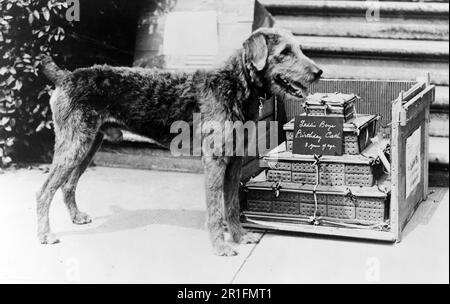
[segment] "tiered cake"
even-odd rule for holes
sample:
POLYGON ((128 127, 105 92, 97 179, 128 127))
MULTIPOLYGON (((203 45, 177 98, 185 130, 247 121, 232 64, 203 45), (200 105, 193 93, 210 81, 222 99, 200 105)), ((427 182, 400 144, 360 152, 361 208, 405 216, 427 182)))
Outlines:
POLYGON ((342 155, 293 154, 293 143, 295 135, 295 119, 284 126, 287 141, 263 158, 267 167, 264 174, 249 181, 245 186, 244 215, 270 219, 272 221, 289 221, 293 218, 317 225, 362 225, 381 228, 389 216, 388 199, 390 190, 383 164, 380 158, 389 158, 389 150, 388 141, 375 140, 377 116, 373 115, 356 114, 354 103, 358 101, 357 95, 334 94, 315 94, 308 97, 304 104, 305 112, 297 118, 312 116, 317 117, 338 117, 342 118, 341 131, 342 155))

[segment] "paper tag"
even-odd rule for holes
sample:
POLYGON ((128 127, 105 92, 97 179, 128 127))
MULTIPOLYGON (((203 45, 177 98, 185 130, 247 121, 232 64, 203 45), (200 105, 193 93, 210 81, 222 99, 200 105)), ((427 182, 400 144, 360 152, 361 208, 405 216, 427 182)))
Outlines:
POLYGON ((422 128, 420 127, 406 140, 406 197, 408 198, 420 183, 422 177, 421 174, 422 163, 421 156, 421 142, 422 128))

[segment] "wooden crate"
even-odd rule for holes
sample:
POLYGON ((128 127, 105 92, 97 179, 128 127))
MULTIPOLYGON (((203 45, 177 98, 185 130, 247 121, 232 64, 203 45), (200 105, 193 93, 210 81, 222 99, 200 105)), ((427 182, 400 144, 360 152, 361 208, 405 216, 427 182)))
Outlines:
MULTIPOLYGON (((260 211, 248 211, 245 200, 242 201, 242 220, 245 227, 306 233, 367 239, 395 242, 401 240, 402 231, 414 213, 419 204, 428 197, 428 157, 429 141, 428 132, 429 128, 430 106, 435 97, 435 87, 428 82, 415 85, 392 102, 388 117, 393 117, 385 128, 389 130, 391 150, 391 160, 386 169, 390 174, 390 194, 386 202, 387 214, 386 219, 388 224, 382 229, 358 224, 352 225, 350 219, 343 219, 342 222, 347 224, 341 226, 328 223, 324 221, 318 225, 311 224, 301 216, 300 211, 307 213, 308 206, 301 206, 302 201, 297 202, 300 206, 279 208, 275 210, 291 210, 286 214, 267 212, 274 209, 268 202, 260 211)), ((381 215, 372 213, 381 202, 361 199, 362 206, 355 210, 355 217, 370 219, 381 215)), ((364 87, 373 82, 374 87, 369 89, 384 87, 389 88, 390 81, 362 81, 364 87)), ((332 215, 346 214, 344 209, 332 208, 332 215)), ((337 81, 337 86, 341 85, 343 81, 337 81)), ((359 85, 353 80, 351 85, 359 85)), ((383 100, 383 108, 388 106, 383 100)), ((371 109, 378 109, 375 104, 371 109)), ((334 199, 327 196, 327 201, 334 199)), ((331 81, 326 84, 332 86, 331 81)), ((398 83, 392 85, 397 88, 398 83)), ((376 99, 371 102, 377 104, 376 99)), ((369 114, 379 114, 373 112, 369 114)))

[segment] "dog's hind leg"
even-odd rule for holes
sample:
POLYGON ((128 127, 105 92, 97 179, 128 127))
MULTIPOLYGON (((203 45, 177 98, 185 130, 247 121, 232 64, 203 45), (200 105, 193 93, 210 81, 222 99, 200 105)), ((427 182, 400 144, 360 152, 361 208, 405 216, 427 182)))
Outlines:
POLYGON ((44 244, 50 244, 57 243, 58 239, 50 232, 49 215, 49 211, 51 202, 57 190, 67 181, 74 169, 80 165, 86 157, 93 142, 95 137, 96 131, 90 132, 87 130, 80 132, 76 130, 61 130, 56 132, 57 136, 56 135, 55 153, 51 170, 44 185, 37 195, 37 209, 38 235, 39 241, 44 244))
POLYGON ((233 249, 232 245, 226 242, 224 236, 224 213, 223 209, 224 205, 224 183, 227 164, 227 159, 225 158, 204 157, 206 189, 207 219, 207 226, 214 253, 221 256, 233 256, 238 253, 233 249))
POLYGON ((245 244, 256 243, 260 240, 260 235, 255 233, 250 233, 245 230, 240 222, 240 214, 239 191, 242 167, 242 157, 233 157, 226 170, 224 185, 225 214, 228 226, 232 239, 237 243, 241 243, 245 244))
POLYGON ((62 185, 61 190, 62 188, 64 202, 68 209, 72 222, 75 224, 81 225, 90 223, 92 221, 88 214, 81 212, 78 208, 75 197, 76 188, 79 180, 82 175, 88 167, 92 160, 95 154, 101 146, 104 136, 100 131, 96 136, 96 137, 89 151, 83 161, 72 172, 70 176, 66 182, 62 185))

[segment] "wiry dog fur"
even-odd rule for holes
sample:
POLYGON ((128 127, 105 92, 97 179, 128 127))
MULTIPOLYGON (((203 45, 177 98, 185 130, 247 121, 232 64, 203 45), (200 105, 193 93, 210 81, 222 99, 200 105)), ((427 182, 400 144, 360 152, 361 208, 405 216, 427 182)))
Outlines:
MULTIPOLYGON (((252 34, 241 49, 220 68, 216 70, 191 73, 175 73, 153 69, 101 66, 78 69, 72 72, 62 70, 47 56, 44 61, 44 73, 57 85, 51 99, 56 139, 53 163, 47 179, 37 195, 38 237, 41 243, 51 244, 59 241, 50 231, 49 218, 50 204, 56 191, 62 189, 64 201, 75 224, 91 223, 90 217, 78 209, 75 199, 75 192, 78 181, 101 144, 105 133, 120 138, 120 127, 165 143, 170 140, 170 124, 175 121, 191 121, 193 112, 201 112, 203 121, 213 121, 222 123, 239 120, 244 122, 258 119, 258 96, 276 95, 282 98, 297 98, 314 81, 321 77, 322 71, 301 52, 299 44, 289 32, 271 29, 261 29, 252 34)), ((258 237, 246 232, 240 224, 238 194, 242 157, 220 156, 203 156, 206 178, 207 225, 215 254, 228 256, 237 254, 232 246, 224 240, 224 224, 226 223, 234 242, 256 243, 258 237)))

